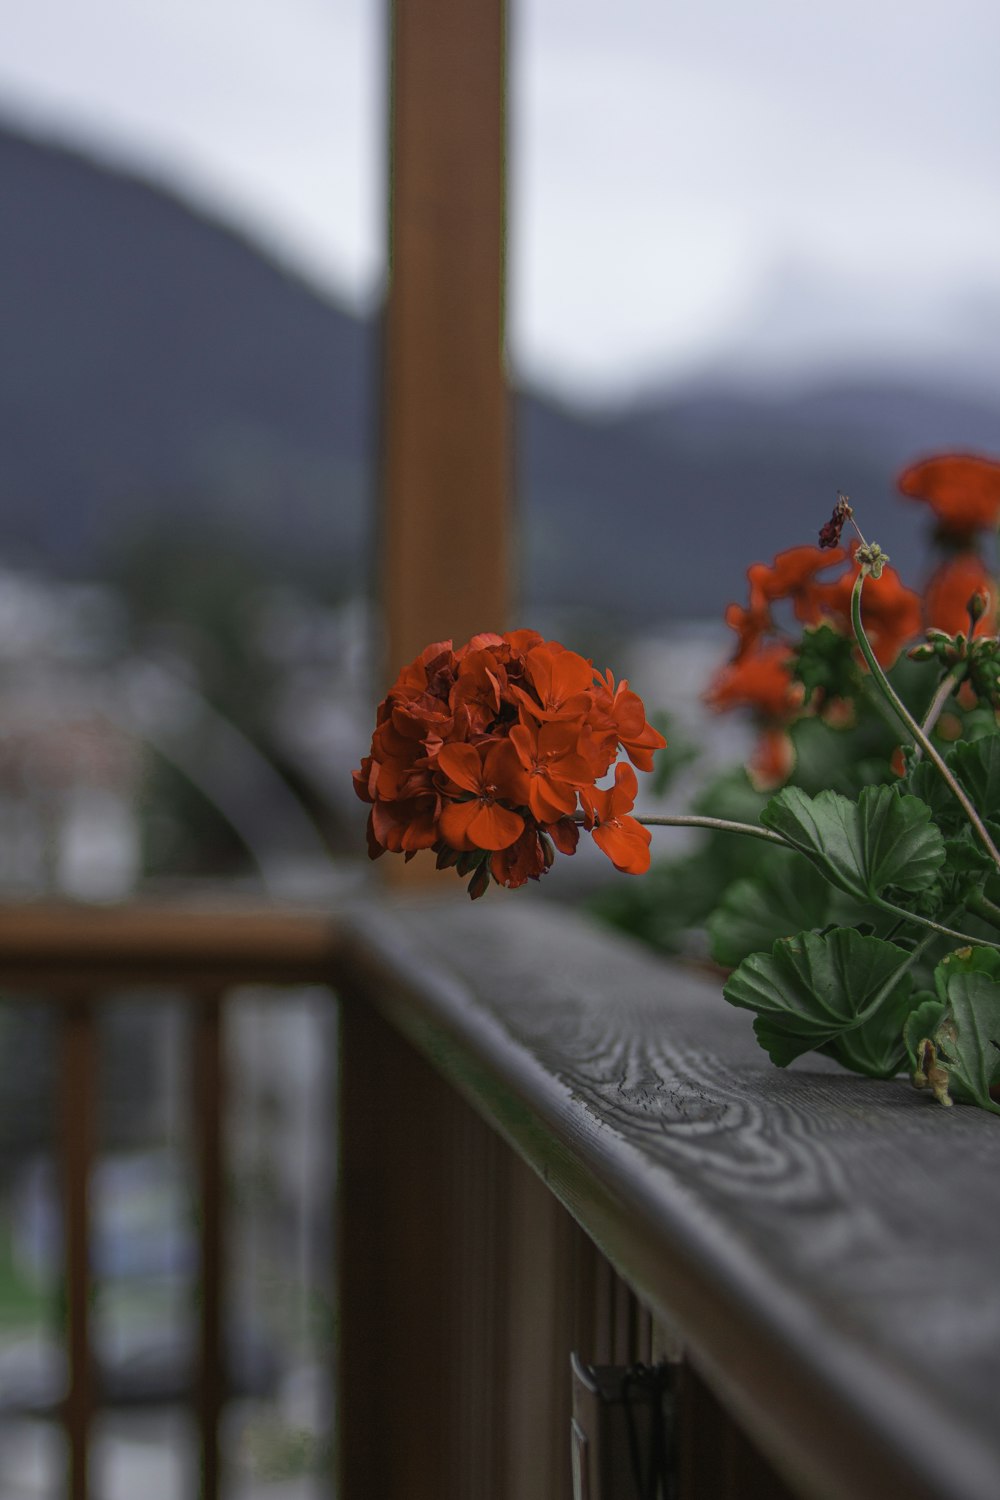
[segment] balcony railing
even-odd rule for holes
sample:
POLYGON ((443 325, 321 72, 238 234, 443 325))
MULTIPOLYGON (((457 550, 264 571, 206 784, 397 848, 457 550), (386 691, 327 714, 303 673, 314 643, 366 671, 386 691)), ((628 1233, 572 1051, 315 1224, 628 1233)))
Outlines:
POLYGON ((97 908, 30 906, 0 910, 0 984, 6 1001, 44 998, 58 1010, 60 1041, 58 1108, 64 1208, 67 1395, 59 1413, 68 1440, 70 1500, 87 1500, 91 1419, 98 1404, 90 1311, 92 1298, 90 1184, 95 1155, 99 1012, 103 1001, 126 986, 138 997, 145 988, 169 986, 182 994, 193 1012, 191 1070, 199 1232, 197 1379, 190 1393, 199 1427, 201 1495, 212 1500, 220 1493, 218 1426, 226 1393, 223 1324, 225 1257, 222 1125, 226 1091, 222 1052, 223 1011, 227 994, 240 985, 328 984, 337 967, 338 937, 332 921, 319 915, 255 909, 219 911, 145 907, 97 908))
POLYGON ((719 1500, 761 1496, 991 1500, 1000 1492, 996 1391, 1000 1382, 1000 1296, 993 1246, 1000 1215, 1000 1131, 980 1110, 942 1111, 908 1089, 822 1069, 774 1071, 714 984, 665 965, 545 904, 511 898, 469 906, 408 900, 355 906, 331 918, 314 913, 20 910, 0 916, 4 984, 48 995, 62 1012, 70 1389, 64 1415, 71 1439, 72 1500, 86 1495, 87 1431, 95 1400, 88 1326, 87 1179, 93 1150, 95 1005, 121 979, 182 985, 196 1010, 200 1185, 202 1203, 200 1409, 204 1496, 220 1492, 215 1432, 225 1392, 219 1317, 226 1258, 218 1209, 221 1164, 219 1018, 227 989, 240 982, 320 981, 336 988, 339 1008, 338 1456, 340 1500, 558 1500, 571 1494, 571 1429, 582 1487, 587 1470, 586 1430, 571 1428, 570 1353, 591 1365, 666 1364, 671 1395, 668 1441, 671 1495, 719 1500))

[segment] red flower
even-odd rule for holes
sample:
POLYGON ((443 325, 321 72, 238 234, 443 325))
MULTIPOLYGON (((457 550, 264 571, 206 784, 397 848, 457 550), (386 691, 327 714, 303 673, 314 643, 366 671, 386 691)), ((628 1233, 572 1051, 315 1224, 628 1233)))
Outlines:
POLYGON ((642 701, 625 683, 597 673, 590 661, 530 630, 504 634, 481 634, 456 651, 448 641, 430 646, 402 672, 378 712, 370 752, 353 776, 357 796, 371 804, 367 839, 372 859, 389 850, 410 857, 420 848, 433 848, 439 868, 456 867, 469 877, 470 896, 480 896, 491 881, 514 887, 543 875, 558 851, 571 855, 577 846, 581 815, 599 843, 622 869, 648 865, 649 834, 628 814, 636 786, 634 771, 619 765, 615 787, 607 793, 595 787, 623 750, 641 769, 651 769, 653 752, 666 742, 647 722, 642 701))
MULTIPOLYGON (((772 606, 787 600, 795 619, 807 627, 825 623, 844 635, 852 635, 851 597, 859 569, 853 558, 856 542, 850 549, 804 545, 780 552, 770 564, 754 564, 748 569, 749 599, 746 607, 733 603, 726 609, 726 623, 737 632, 738 642, 732 659, 718 670, 705 695, 706 703, 720 711, 741 707, 755 711, 762 732, 747 769, 752 781, 763 789, 772 789, 788 778, 795 759, 786 726, 804 711, 827 710, 820 693, 807 705, 803 687, 791 675, 792 643, 772 606), (818 576, 839 565, 842 570, 831 579, 818 576)), ((878 662, 888 668, 922 627, 919 597, 904 587, 895 571, 885 566, 880 579, 868 584, 862 596, 862 618, 878 662)))
MULTIPOLYGON (((891 667, 902 651, 921 631, 922 611, 919 595, 904 586, 897 572, 885 565, 879 579, 867 582, 862 595, 862 621, 876 659, 883 668, 891 667)), ((860 567, 852 563, 851 568, 831 583, 815 585, 811 592, 811 603, 816 613, 806 623, 817 624, 825 620, 845 635, 852 633, 851 600, 860 567)))
POLYGON ((738 707, 751 707, 770 719, 786 721, 796 716, 805 700, 803 686, 792 679, 789 668, 792 652, 787 643, 773 642, 756 648, 722 666, 716 674, 705 695, 706 703, 720 711, 738 707))
POLYGON ((974 594, 979 593, 988 599, 988 605, 977 629, 983 636, 996 634, 997 620, 996 598, 998 586, 977 553, 965 551, 951 556, 940 565, 928 581, 924 598, 924 619, 926 627, 940 629, 952 634, 969 632, 968 604, 974 594))
POLYGON ((541 720, 582 717, 589 711, 591 701, 589 696, 594 680, 594 669, 590 662, 553 641, 536 647, 527 653, 525 660, 526 675, 534 696, 523 689, 515 689, 516 695, 532 717, 541 720))
POLYGON ((737 660, 756 647, 762 639, 778 630, 770 606, 784 600, 791 600, 795 617, 806 623, 815 623, 817 608, 815 600, 815 580, 818 573, 844 561, 848 555, 842 547, 831 550, 805 544, 778 553, 772 564, 753 564, 747 571, 749 598, 747 608, 734 603, 727 608, 725 622, 737 632, 739 639, 735 654, 737 660))
POLYGON ((611 860, 616 869, 624 873, 642 874, 649 868, 651 835, 648 829, 629 816, 639 787, 635 773, 627 764, 619 763, 616 768, 614 785, 606 790, 592 787, 582 793, 586 826, 592 831, 595 842, 611 860))
POLYGON ((933 456, 907 468, 898 476, 897 485, 902 495, 927 502, 940 522, 941 530, 949 536, 967 541, 978 529, 995 529, 1000 519, 1000 462, 974 454, 945 453, 933 456))
POLYGON ((510 730, 510 740, 527 775, 527 803, 533 817, 541 824, 553 822, 576 811, 577 788, 586 785, 594 779, 590 764, 577 749, 580 736, 579 726, 571 722, 557 721, 540 724, 520 722, 510 730))
POLYGON ((594 708, 590 718, 597 734, 604 728, 602 743, 607 754, 598 753, 603 762, 598 774, 604 774, 613 759, 619 743, 637 768, 648 772, 653 770, 653 752, 665 747, 666 742, 663 736, 647 722, 643 702, 629 687, 627 680, 623 680, 615 687, 613 675, 609 670, 603 677, 597 675, 594 708))
POLYGON ((843 548, 825 549, 810 544, 787 549, 777 555, 771 565, 753 564, 748 570, 751 604, 757 597, 769 603, 788 598, 794 601, 799 618, 803 609, 808 613, 808 601, 817 573, 845 560, 848 554, 843 548))
POLYGON ((519 802, 527 799, 521 795, 526 780, 510 741, 496 740, 478 748, 468 744, 446 744, 437 756, 437 767, 456 788, 472 794, 471 799, 449 802, 442 808, 439 819, 440 834, 452 849, 502 850, 513 843, 523 831, 524 819, 499 799, 512 797, 519 802))
POLYGON ((497 883, 508 888, 516 888, 524 884, 529 879, 539 879, 547 867, 544 847, 537 831, 531 827, 526 827, 516 841, 506 848, 493 853, 489 862, 490 875, 497 883))
POLYGON ((783 786, 791 774, 795 764, 795 753, 792 741, 786 729, 779 726, 771 726, 761 732, 747 765, 748 778, 756 790, 763 792, 773 791, 783 786))

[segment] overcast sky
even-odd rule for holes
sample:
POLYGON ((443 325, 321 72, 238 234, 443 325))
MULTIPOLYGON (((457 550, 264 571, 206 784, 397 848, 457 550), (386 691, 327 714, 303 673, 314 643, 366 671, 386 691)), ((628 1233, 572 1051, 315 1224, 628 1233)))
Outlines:
MULTIPOLYGON (((772 0, 514 0, 511 6, 510 343, 519 370, 590 395, 721 368, 747 378, 806 373, 866 359, 900 366, 993 361, 1000 386, 1000 8, 988 0, 839 0, 836 6, 772 0)), ((66 0, 33 0, 7 9, 0 67, 0 107, 7 116, 150 173, 250 230, 342 299, 363 307, 376 297, 384 269, 384 14, 380 0, 66 0)))

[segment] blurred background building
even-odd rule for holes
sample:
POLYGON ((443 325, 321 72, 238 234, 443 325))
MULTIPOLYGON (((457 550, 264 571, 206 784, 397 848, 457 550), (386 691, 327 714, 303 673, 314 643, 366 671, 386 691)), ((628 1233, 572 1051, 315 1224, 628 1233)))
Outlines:
MULTIPOLYGON (((387 15, 366 0, 220 0, 158 7, 41 0, 8 16, 0 88, 0 890, 103 901, 213 875, 318 899, 363 875, 363 811, 349 789, 378 692, 371 605, 378 432, 379 313, 385 284, 387 15)), ((902 9, 852 0, 824 12, 786 0, 665 6, 657 0, 521 0, 510 12, 508 355, 513 390, 520 620, 627 669, 647 698, 699 734, 698 683, 726 648, 721 616, 750 562, 811 538, 843 488, 912 582, 921 570, 922 537, 892 491, 901 464, 944 446, 1000 452, 1000 186, 995 169, 1000 12, 979 0, 902 9)), ((328 1432, 325 1161, 310 1153, 329 1116, 329 1079, 315 1063, 324 1010, 307 991, 290 1002, 279 1030, 251 994, 231 1027, 240 1257, 248 1334, 236 1359, 244 1402, 230 1442, 246 1494, 313 1494, 328 1432)), ((149 1378, 149 1406, 103 1430, 104 1495, 189 1494, 183 1425, 170 1403, 184 1353, 184 1290, 192 1274, 186 1238, 175 1014, 168 996, 140 1034, 125 1005, 108 1024, 109 1110, 100 1185, 105 1355, 121 1380, 149 1378)), ((54 1266, 45 1018, 27 1009, 0 1011, 5 1066, 0 1085, 0 1491, 12 1498, 56 1494, 57 1437, 44 1421, 60 1379, 51 1338, 54 1266)), ((740 743, 714 739, 710 760, 740 743)))

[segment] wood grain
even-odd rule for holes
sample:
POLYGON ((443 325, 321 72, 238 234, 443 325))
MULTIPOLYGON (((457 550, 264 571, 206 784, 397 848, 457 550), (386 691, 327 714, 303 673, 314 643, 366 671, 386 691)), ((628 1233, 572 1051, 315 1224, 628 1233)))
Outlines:
POLYGON ((993 1240, 1000 1222, 1000 1124, 972 1108, 941 1111, 903 1081, 874 1084, 814 1062, 779 1072, 756 1047, 747 1016, 726 1007, 717 989, 547 906, 502 898, 467 909, 416 902, 355 912, 346 922, 347 992, 379 1009, 531 1164, 657 1318, 679 1327, 703 1375, 800 1494, 855 1500, 892 1496, 993 1500, 1000 1492, 1000 1293, 993 1240))

